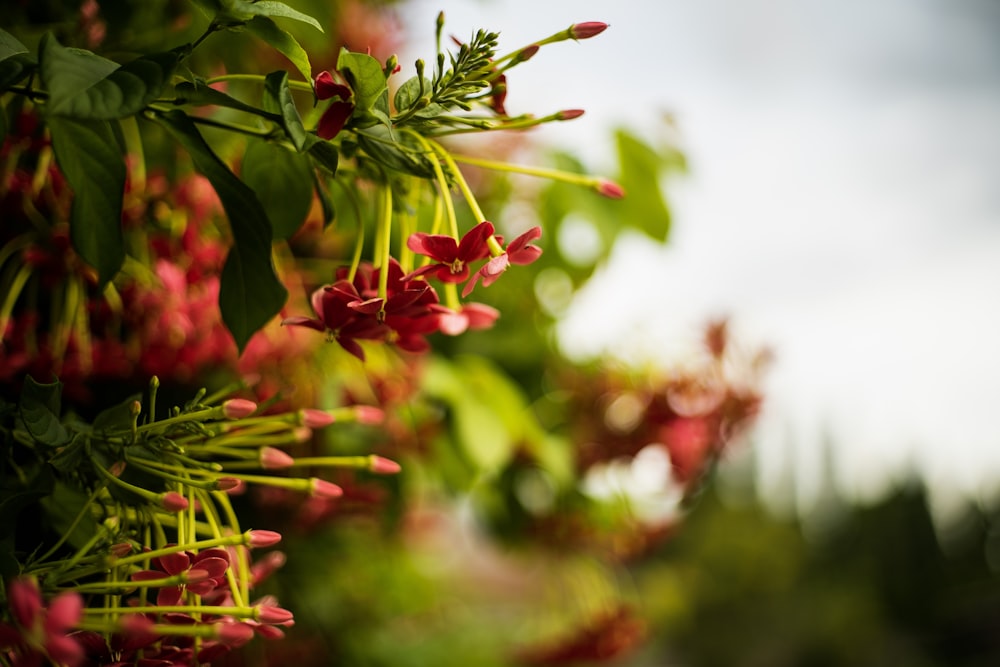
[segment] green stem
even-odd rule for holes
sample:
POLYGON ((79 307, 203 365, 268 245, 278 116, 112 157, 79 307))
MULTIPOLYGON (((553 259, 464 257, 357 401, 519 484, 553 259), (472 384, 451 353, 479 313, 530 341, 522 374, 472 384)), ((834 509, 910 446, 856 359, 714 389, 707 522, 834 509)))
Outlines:
POLYGON ((561 170, 523 165, 519 165, 456 154, 451 156, 455 161, 461 163, 501 172, 513 173, 537 177, 593 188, 599 184, 599 180, 591 176, 561 170))
POLYGON ((448 151, 435 142, 429 142, 440 157, 444 160, 473 213, 474 219, 481 222, 486 220, 485 216, 460 170, 448 151))
MULTIPOLYGON (((263 84, 266 78, 264 75, 252 74, 226 74, 209 79, 205 82, 208 86, 216 83, 232 81, 245 81, 263 84)), ((309 82, 305 82, 294 80, 289 80, 288 83, 289 88, 302 91, 313 92, 313 87, 309 82)))

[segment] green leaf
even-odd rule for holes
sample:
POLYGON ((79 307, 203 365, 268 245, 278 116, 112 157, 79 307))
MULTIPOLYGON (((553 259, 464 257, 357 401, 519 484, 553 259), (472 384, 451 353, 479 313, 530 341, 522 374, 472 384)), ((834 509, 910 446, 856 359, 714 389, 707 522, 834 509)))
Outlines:
POLYGON ((336 173, 339 159, 339 152, 335 144, 329 141, 324 140, 312 134, 307 135, 306 151, 313 162, 325 170, 332 176, 336 173))
POLYGON ((76 471, 86 460, 86 451, 85 447, 86 437, 76 433, 70 443, 62 447, 48 462, 52 467, 64 473, 70 473, 76 471))
POLYGON ((48 121, 55 157, 74 194, 71 211, 70 230, 73 247, 84 260, 98 272, 99 283, 104 284, 116 275, 124 261, 125 254, 121 225, 122 206, 126 175, 126 166, 108 122, 56 117, 50 117, 48 121))
POLYGON ((366 110, 373 110, 381 97, 387 90, 386 78, 381 64, 373 57, 367 54, 355 53, 342 49, 337 62, 337 69, 347 80, 354 94, 354 103, 357 109, 366 110))
POLYGON ((192 157, 196 169, 209 180, 219 197, 228 218, 234 239, 222 273, 219 300, 223 320, 233 336, 241 353, 252 335, 280 311, 287 298, 287 291, 277 276, 271 254, 272 230, 265 211, 251 189, 236 177, 232 172, 215 154, 204 140, 191 120, 180 111, 172 111, 157 117, 170 133, 182 144, 192 157))
MULTIPOLYGON (((224 107, 259 115, 260 109, 245 103, 204 83, 183 81, 177 84, 174 89, 179 104, 190 104, 196 106, 210 105, 224 107)), ((278 121, 279 117, 274 114, 273 120, 278 121)))
POLYGON ((24 45, 12 35, 4 30, 0 29, 0 61, 5 60, 15 55, 28 53, 28 48, 24 45))
MULTIPOLYGON (((42 500, 42 504, 45 510, 45 521, 59 534, 69 534, 68 542, 72 547, 81 548, 85 545, 96 535, 100 533, 101 529, 94 516, 89 512, 81 513, 81 509, 87 505, 88 496, 78 488, 57 481, 54 486, 53 492, 42 500), (77 522, 73 528, 73 521, 77 522), (72 526, 72 532, 68 532, 72 526)), ((118 488, 113 484, 110 489, 118 488)))
POLYGON ((626 197, 617 203, 620 213, 618 217, 632 221, 653 239, 663 242, 667 239, 671 225, 671 215, 661 189, 660 176, 665 166, 664 161, 653 149, 625 130, 620 130, 615 134, 621 171, 620 183, 627 193, 626 197))
POLYGON ((23 54, 18 54, 0 61, 0 89, 4 89, 17 83, 26 77, 37 68, 37 63, 31 55, 23 54))
POLYGON ((53 447, 58 447, 69 442, 70 437, 60 420, 62 384, 58 381, 51 383, 38 383, 29 375, 25 380, 21 391, 18 408, 20 418, 26 430, 36 442, 53 447))
POLYGON ((241 3, 241 9, 253 15, 271 17, 287 18, 306 23, 323 33, 324 32, 318 21, 312 17, 296 10, 281 2, 270 0, 261 0, 251 3, 241 3))
POLYGON ((136 114, 158 97, 166 86, 179 60, 180 53, 176 51, 154 54, 138 58, 122 66, 85 50, 64 47, 48 32, 40 42, 40 73, 43 86, 50 95, 46 110, 48 114, 107 120, 120 118, 136 114))
POLYGON ((312 172, 314 190, 316 193, 320 203, 323 215, 324 224, 324 228, 330 224, 335 219, 336 215, 335 207, 331 196, 326 187, 319 178, 317 172, 312 172))
POLYGON ((92 428, 94 432, 114 430, 129 430, 134 422, 135 416, 132 411, 134 403, 141 402, 142 394, 135 394, 114 406, 105 409, 96 415, 92 423, 92 428))
POLYGON ((273 72, 266 76, 265 80, 263 104, 264 110, 277 115, 282 119, 282 124, 288 136, 297 150, 301 151, 305 148, 308 136, 288 86, 288 73, 282 70, 273 72))
POLYGON ((312 171, 309 160, 304 154, 294 152, 272 143, 256 139, 249 142, 242 164, 241 174, 244 182, 257 196, 271 222, 275 239, 287 239, 296 233, 303 223, 310 210, 312 201, 312 171))
POLYGON ((291 62, 307 82, 312 80, 312 69, 307 52, 290 34, 279 27, 269 18, 265 16, 254 16, 245 26, 246 30, 274 48, 291 61, 291 62))
MULTIPOLYGON (((54 478, 49 468, 45 466, 39 466, 36 474, 31 477, 24 486, 10 487, 0 489, 0 539, 5 539, 14 531, 18 514, 24 509, 36 503, 51 493, 54 486, 54 478)), ((14 474, 5 475, 9 479, 18 479, 14 474)))

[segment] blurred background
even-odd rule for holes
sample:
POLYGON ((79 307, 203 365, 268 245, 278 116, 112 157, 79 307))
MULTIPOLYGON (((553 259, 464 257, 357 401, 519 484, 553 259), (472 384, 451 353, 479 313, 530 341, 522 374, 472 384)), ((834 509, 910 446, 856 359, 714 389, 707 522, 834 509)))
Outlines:
MULTIPOLYGON (((920 474, 930 489, 936 511, 947 513, 960 496, 991 502, 1000 476, 1000 444, 993 424, 1000 393, 999 301, 994 290, 1000 283, 1000 190, 996 188, 1000 158, 1000 5, 989 0, 944 1, 708 0, 530 2, 525 0, 418 1, 402 6, 415 51, 427 49, 435 15, 442 8, 459 39, 481 25, 500 31, 502 45, 513 49, 572 21, 601 20, 612 26, 595 41, 550 46, 512 80, 507 106, 523 112, 534 106, 586 109, 584 118, 540 131, 537 138, 573 152, 598 172, 610 160, 612 127, 627 126, 642 136, 674 140, 687 158, 688 172, 665 179, 673 218, 670 242, 662 247, 637 234, 625 234, 606 263, 568 310, 559 333, 562 346, 575 359, 609 354, 629 360, 673 363, 701 322, 726 314, 745 340, 771 347, 775 360, 765 384, 766 404, 753 438, 754 466, 764 495, 774 507, 809 509, 828 480, 848 498, 873 499, 910 474, 920 474)), ((573 229, 586 240, 586 224, 573 229)))

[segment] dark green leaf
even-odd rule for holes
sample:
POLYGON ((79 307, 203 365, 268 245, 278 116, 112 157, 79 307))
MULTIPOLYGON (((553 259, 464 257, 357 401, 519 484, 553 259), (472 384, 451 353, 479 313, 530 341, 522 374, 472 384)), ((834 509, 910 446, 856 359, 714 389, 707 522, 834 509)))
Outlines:
POLYGON ((332 142, 324 140, 312 134, 307 134, 306 151, 313 162, 325 170, 331 177, 335 174, 338 166, 339 156, 339 152, 336 147, 332 142))
POLYGON ((335 218, 336 214, 333 200, 323 183, 318 176, 317 171, 312 173, 314 189, 319 199, 323 214, 324 224, 324 228, 330 224, 335 218))
MULTIPOLYGON (((259 115, 260 109, 245 103, 203 83, 194 83, 185 81, 175 85, 175 92, 179 104, 190 104, 196 106, 210 105, 224 107, 259 115)), ((278 121, 279 117, 275 114, 272 119, 278 121)))
MULTIPOLYGON (((77 519, 81 511, 87 504, 88 498, 86 494, 77 488, 61 482, 56 482, 53 493, 41 500, 45 510, 47 523, 59 534, 66 534, 77 519)), ((81 548, 89 542, 101 529, 91 512, 85 512, 69 534, 68 543, 75 548, 81 548)))
POLYGON ((77 470, 85 461, 85 445, 86 437, 77 433, 70 443, 62 447, 48 462, 54 468, 64 473, 69 473, 77 470))
POLYGON ((87 263, 97 270, 100 283, 104 284, 115 276, 123 263, 125 255, 121 226, 121 219, 126 173, 124 158, 119 151, 108 122, 80 120, 69 118, 52 117, 48 120, 56 159, 74 194, 71 212, 71 238, 74 248, 87 263))
POLYGON ((387 91, 387 81, 380 62, 368 54, 354 53, 342 49, 337 62, 337 69, 347 80, 354 94, 354 103, 357 109, 364 110, 370 110, 374 108, 383 94, 387 91))
POLYGON ((116 405, 106 409, 97 414, 92 423, 92 428, 94 432, 114 430, 129 430, 134 422, 135 416, 133 409, 134 404, 141 403, 142 394, 135 394, 116 405))
POLYGON ((279 312, 287 297, 287 291, 276 274, 271 255, 272 231, 266 213, 255 195, 215 154, 204 140, 191 120, 178 110, 157 117, 190 154, 197 170, 209 179, 218 195, 229 220, 234 239, 222 273, 219 301, 223 320, 232 334, 240 351, 244 349, 251 336, 279 312))
POLYGON ((312 70, 308 55, 301 45, 290 34, 279 27, 269 18, 265 16, 255 16, 245 25, 245 29, 274 48, 291 61, 306 81, 312 81, 312 70))
POLYGON ((262 140, 250 140, 242 165, 241 176, 246 184, 256 195, 270 219, 275 239, 287 239, 296 233, 303 223, 311 207, 312 197, 312 170, 307 156, 262 140))
POLYGON ((39 501, 53 491, 54 479, 49 468, 40 466, 36 475, 32 476, 27 485, 23 487, 5 488, 0 491, 0 540, 10 535, 15 527, 18 514, 25 508, 39 501))
POLYGON ((30 55, 24 54, 18 54, 0 61, 0 89, 4 89, 17 83, 26 77, 37 67, 37 63, 30 55))
POLYGON ((174 51, 143 56, 122 66, 87 51, 62 47, 51 34, 45 34, 40 44, 40 71, 42 83, 49 94, 47 114, 109 120, 136 114, 158 97, 166 86, 179 58, 180 53, 174 51))
POLYGON ((426 178, 433 177, 433 168, 413 148, 395 141, 388 129, 380 125, 357 132, 359 144, 370 157, 385 167, 426 178))
POLYGON ((18 40, 12 35, 4 30, 0 29, 0 62, 15 55, 28 53, 28 49, 18 40))
POLYGON ((288 136, 298 151, 302 151, 306 147, 307 135, 297 108, 292 97, 288 84, 288 73, 282 70, 269 73, 265 79, 263 106, 265 110, 281 117, 283 126, 288 136))
POLYGON ((53 447, 64 445, 69 441, 69 435, 60 421, 62 384, 58 381, 51 383, 38 383, 30 375, 25 378, 19 401, 19 416, 26 430, 36 442, 53 447))

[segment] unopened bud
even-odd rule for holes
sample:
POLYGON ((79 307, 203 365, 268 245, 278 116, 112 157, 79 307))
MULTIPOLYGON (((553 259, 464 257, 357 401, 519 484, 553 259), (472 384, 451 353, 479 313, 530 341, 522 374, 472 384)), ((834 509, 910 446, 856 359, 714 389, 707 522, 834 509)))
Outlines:
POLYGON ((249 537, 247 545, 251 548, 264 548, 272 546, 280 542, 282 538, 281 534, 277 532, 268 530, 249 530, 247 533, 249 537))
POLYGON ((236 398, 225 401, 222 405, 222 411, 224 416, 228 419, 239 419, 247 417, 251 415, 256 411, 258 406, 255 402, 245 399, 236 398))
POLYGON ((236 622, 223 622, 216 623, 217 631, 217 638, 225 645, 236 648, 244 645, 250 641, 254 635, 254 628, 244 623, 236 622))
POLYGON ((400 464, 394 461, 378 455, 373 455, 369 457, 369 470, 373 473, 386 475, 399 473, 402 470, 400 464))
POLYGON ((111 465, 108 470, 115 478, 120 477, 124 471, 126 467, 126 461, 117 461, 111 465))
POLYGON ((317 478, 311 478, 311 495, 318 498, 333 499, 343 496, 343 489, 335 484, 325 480, 317 478))
POLYGON ((243 481, 230 477, 224 477, 216 480, 215 483, 215 489, 221 491, 230 491, 238 489, 241 485, 243 481))
POLYGON ((595 36, 605 31, 610 26, 606 23, 600 22, 585 22, 575 24, 570 27, 570 34, 573 39, 587 39, 595 36))
POLYGON ((603 179, 597 182, 595 190, 600 194, 606 197, 614 199, 622 199, 625 195, 625 190, 618 184, 609 180, 603 179))
POLYGON ((312 429, 322 428, 335 422, 335 417, 328 412, 323 410, 313 409, 304 409, 301 413, 303 425, 312 429))
POLYGON ((511 61, 512 65, 527 61, 535 55, 539 50, 540 48, 536 43, 525 47, 515 54, 511 61))
POLYGON ((127 556, 132 553, 132 545, 126 542, 123 542, 112 545, 109 550, 111 555, 119 558, 127 556))
POLYGON ((282 469, 292 467, 295 463, 294 458, 282 450, 272 447, 265 447, 260 450, 259 462, 263 468, 270 470, 282 469))
POLYGON ((384 422, 385 414, 382 409, 372 406, 360 405, 354 408, 356 419, 358 423, 365 424, 378 424, 384 422))
POLYGON ((283 608, 275 606, 261 606, 256 607, 257 613, 257 619, 261 622, 267 624, 284 624, 293 621, 294 616, 291 612, 283 608))
POLYGON ((180 512, 188 509, 189 505, 188 500, 178 493, 172 491, 163 494, 160 498, 161 505, 165 509, 172 512, 180 512))
POLYGON ((556 115, 557 120, 561 121, 565 121, 570 120, 581 117, 585 112, 581 109, 570 109, 566 110, 559 111, 556 115))

